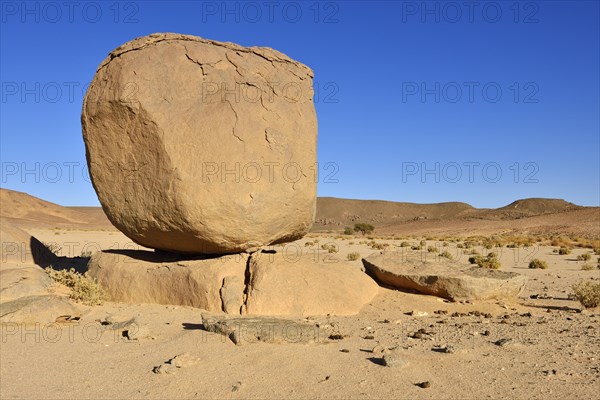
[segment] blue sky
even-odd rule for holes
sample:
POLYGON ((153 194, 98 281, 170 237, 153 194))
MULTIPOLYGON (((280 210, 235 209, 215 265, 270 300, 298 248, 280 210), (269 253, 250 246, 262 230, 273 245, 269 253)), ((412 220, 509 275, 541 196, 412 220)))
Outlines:
POLYGON ((64 205, 99 205, 86 173, 80 118, 84 87, 90 82, 97 67, 110 51, 133 38, 156 32, 177 32, 245 45, 272 47, 310 66, 315 71, 316 106, 319 125, 318 158, 320 165, 319 196, 432 203, 447 201, 463 201, 478 207, 500 207, 520 198, 539 197, 562 198, 581 205, 600 205, 600 119, 599 2, 595 1, 364 2, 358 1, 321 2, 123 1, 33 2, 1 1, 1 187, 25 192, 64 205))

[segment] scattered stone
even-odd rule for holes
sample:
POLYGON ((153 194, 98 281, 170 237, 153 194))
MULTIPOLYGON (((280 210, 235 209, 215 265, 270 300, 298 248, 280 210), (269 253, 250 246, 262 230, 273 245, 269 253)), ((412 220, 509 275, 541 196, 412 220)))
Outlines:
POLYGON ((424 317, 428 315, 428 313, 423 311, 420 311, 414 310, 409 312, 408 311, 408 315, 415 317, 424 317))
POLYGON ((242 384, 242 383, 243 382, 239 381, 237 382, 233 385, 232 386, 232 390, 230 391, 235 392, 236 392, 241 388, 242 384))
POLYGON ((194 356, 187 352, 176 356, 166 361, 162 364, 153 368, 153 372, 157 374, 176 374, 177 369, 192 366, 198 363, 200 360, 198 357, 194 356))
POLYGON ((328 339, 333 340, 340 340, 344 339, 345 336, 344 335, 337 333, 333 333, 335 334, 330 334, 328 337, 328 339))
POLYGON ((490 331, 488 330, 486 330, 482 332, 481 335, 484 336, 488 336, 490 335, 490 331))
POLYGON ((316 204, 316 183, 309 172, 316 162, 317 124, 313 95, 313 72, 306 66, 273 49, 218 42, 193 36, 170 33, 158 33, 132 40, 113 50, 98 68, 84 100, 81 121, 90 175, 104 212, 116 227, 135 242, 146 247, 189 254, 218 254, 235 253, 273 243, 291 242, 304 236, 312 226, 316 204), (222 88, 233 88, 242 85, 254 86, 253 100, 223 97, 222 88), (252 179, 237 179, 224 175, 241 166, 254 165, 252 179), (286 179, 285 165, 297 165, 299 179, 286 179), (281 87, 281 81, 297 88, 292 101, 281 87), (272 165, 273 179, 267 179, 268 171, 258 160, 268 160, 272 165))
POLYGON ((175 374, 177 370, 177 367, 169 363, 165 363, 160 365, 153 368, 153 372, 156 374, 175 374))
POLYGON ((497 340, 494 344, 498 346, 503 347, 516 344, 516 342, 511 338, 504 338, 497 340))
POLYGON ((170 360, 170 364, 171 364, 178 368, 182 368, 192 366, 197 364, 201 361, 200 360, 199 358, 187 352, 181 354, 174 357, 170 360))
POLYGON ((348 349, 344 348, 339 350, 341 351, 339 352, 348 353, 351 351, 348 349))
POLYGON ((429 381, 425 381, 423 382, 417 383, 416 386, 423 388, 429 388, 431 385, 429 381))
POLYGON ((424 261, 418 253, 414 254, 410 253, 405 257, 400 257, 392 252, 382 252, 363 259, 366 271, 379 282, 385 285, 404 290, 410 290, 425 294, 437 296, 456 301, 461 300, 493 299, 516 298, 522 291, 527 281, 527 277, 516 273, 468 266, 454 260, 443 259, 424 261))
POLYGON ((437 349, 436 351, 443 353, 450 354, 455 353, 456 350, 455 350, 454 346, 450 345, 445 345, 447 346, 443 346, 437 349))
POLYGON ((372 340, 376 338, 372 335, 366 335, 365 334, 364 339, 368 340, 372 340))
POLYGON ((389 353, 384 354, 383 359, 383 365, 387 367, 396 368, 400 368, 405 367, 408 363, 405 359, 403 354, 397 349, 387 352, 389 353))
POLYGON ((376 345, 371 349, 371 353, 376 354, 383 354, 385 352, 385 348, 384 347, 380 345, 376 345))
MULTIPOLYGON (((264 317, 243 317, 233 318, 211 317, 202 315, 202 323, 205 330, 211 332, 218 333, 227 336, 234 344, 239 345, 260 342, 279 344, 286 343, 324 343, 329 333, 314 324, 283 319, 264 317)), ((330 340, 334 335, 329 335, 330 340)))

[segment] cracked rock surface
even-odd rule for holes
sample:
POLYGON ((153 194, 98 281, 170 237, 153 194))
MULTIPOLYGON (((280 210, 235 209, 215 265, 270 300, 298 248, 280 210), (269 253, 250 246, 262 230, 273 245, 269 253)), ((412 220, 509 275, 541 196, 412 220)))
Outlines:
POLYGON ((93 184, 105 212, 113 224, 136 243, 155 249, 190 254, 217 254, 236 253, 255 247, 298 239, 308 231, 313 222, 316 202, 316 182, 315 175, 317 123, 313 100, 312 71, 307 67, 272 49, 223 43, 186 35, 166 33, 150 35, 133 40, 112 51, 100 65, 85 97, 81 118, 87 159, 93 184))
POLYGON ((198 257, 194 259, 185 259, 169 254, 146 251, 106 251, 93 254, 88 265, 88 274, 104 287, 112 301, 127 303, 151 303, 190 306, 213 312, 235 315, 299 316, 316 315, 354 315, 377 295, 379 289, 376 283, 356 266, 343 261, 331 262, 305 255, 297 259, 286 259, 282 253, 257 252, 252 254, 243 253, 218 257, 198 257))

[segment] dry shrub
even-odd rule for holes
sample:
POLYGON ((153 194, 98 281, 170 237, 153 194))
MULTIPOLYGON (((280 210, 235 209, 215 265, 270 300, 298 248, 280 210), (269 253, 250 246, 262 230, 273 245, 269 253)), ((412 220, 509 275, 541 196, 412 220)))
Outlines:
POLYGON ((581 303, 583 307, 588 308, 594 308, 600 306, 600 282, 588 281, 581 281, 578 283, 573 285, 572 288, 573 292, 572 297, 577 300, 581 303))
POLYGON ((360 258, 360 254, 357 252, 352 252, 347 255, 347 260, 350 261, 355 261, 359 259, 360 258))
POLYGON ((68 270, 55 270, 47 266, 46 271, 55 282, 62 284, 71 289, 69 296, 72 300, 91 306, 96 305, 101 305, 106 298, 106 294, 104 290, 96 281, 85 274, 81 274, 77 272, 72 268, 68 270))

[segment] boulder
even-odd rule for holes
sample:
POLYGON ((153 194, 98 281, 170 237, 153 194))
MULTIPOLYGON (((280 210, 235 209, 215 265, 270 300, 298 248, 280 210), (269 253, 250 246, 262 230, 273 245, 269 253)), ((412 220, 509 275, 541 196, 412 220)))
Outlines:
POLYGON ((371 255, 363 260, 366 272, 383 285, 401 290, 410 291, 436 296, 452 300, 506 299, 515 298, 521 293, 527 281, 527 277, 516 273, 469 266, 440 256, 426 258, 420 253, 413 253, 383 252, 371 255))
POLYGON ((113 301, 129 303, 154 303, 191 306, 214 312, 223 312, 235 315, 243 314, 281 316, 328 315, 354 315, 378 293, 378 285, 357 266, 347 262, 323 259, 316 259, 309 255, 298 257, 284 256, 284 252, 266 252, 188 259, 159 252, 141 251, 112 251, 108 250, 91 255, 88 274, 103 286, 113 301))
POLYGON ((219 254, 234 253, 269 244, 296 240, 307 233, 313 222, 316 204, 316 155, 317 123, 313 99, 312 72, 309 68, 270 48, 248 47, 208 40, 193 36, 167 33, 137 38, 112 51, 100 65, 85 96, 81 118, 87 159, 92 182, 105 213, 116 227, 138 244, 155 249, 190 254, 219 254))

